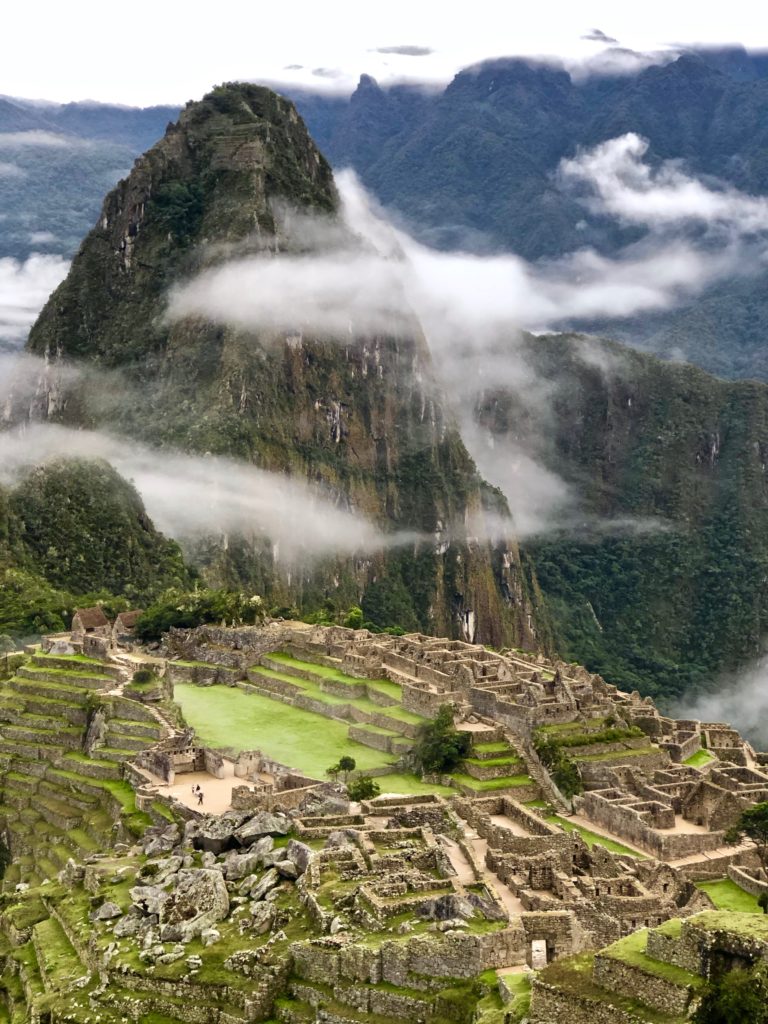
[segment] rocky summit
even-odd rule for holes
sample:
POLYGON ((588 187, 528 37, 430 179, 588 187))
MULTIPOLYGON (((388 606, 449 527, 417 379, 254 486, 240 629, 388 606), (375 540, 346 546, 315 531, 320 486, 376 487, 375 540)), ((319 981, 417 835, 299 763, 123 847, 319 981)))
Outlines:
POLYGON ((234 254, 300 251, 307 243, 280 217, 283 210, 322 214, 336 225, 338 200, 330 168, 314 145, 292 104, 264 88, 231 84, 186 107, 178 121, 106 198, 98 223, 84 241, 68 275, 46 304, 29 338, 29 349, 48 360, 46 387, 58 387, 56 369, 75 359, 88 368, 119 370, 124 402, 105 399, 104 377, 86 375, 59 397, 52 418, 69 425, 107 428, 154 445, 232 456, 324 485, 337 505, 365 515, 385 532, 416 536, 410 544, 354 559, 330 559, 314 572, 303 567, 287 581, 273 570, 272 551, 246 539, 207 547, 208 578, 252 585, 279 603, 319 600, 331 590, 339 602, 359 603, 372 586, 371 601, 395 610, 403 625, 491 642, 532 643, 535 630, 535 583, 521 562, 514 540, 492 543, 482 539, 486 513, 497 519, 507 513, 504 499, 480 478, 434 381, 430 355, 418 323, 405 313, 394 333, 326 338, 218 325, 192 316, 170 323, 165 314, 170 287, 234 254))

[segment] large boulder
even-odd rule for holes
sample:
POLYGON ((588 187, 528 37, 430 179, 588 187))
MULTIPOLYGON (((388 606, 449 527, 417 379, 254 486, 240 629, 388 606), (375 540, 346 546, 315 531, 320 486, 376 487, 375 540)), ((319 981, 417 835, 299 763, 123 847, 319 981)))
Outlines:
POLYGON ((286 835, 291 830, 292 824, 291 819, 286 815, 279 812, 262 811, 251 818, 236 830, 235 837, 241 846, 249 847, 263 837, 270 835, 286 835))
POLYGON ((135 906, 145 915, 159 915, 162 908, 169 897, 169 893, 161 887, 156 885, 150 885, 148 886, 138 886, 132 887, 129 891, 130 898, 135 906))
POLYGON ((295 839, 291 839, 285 851, 285 859, 292 861, 297 867, 300 874, 304 873, 313 858, 314 854, 311 848, 305 844, 295 839))
POLYGON ((181 942, 188 942, 227 917, 229 910, 229 897, 222 873, 214 869, 184 869, 179 872, 175 887, 163 904, 160 911, 160 928, 171 926, 178 929, 181 942))

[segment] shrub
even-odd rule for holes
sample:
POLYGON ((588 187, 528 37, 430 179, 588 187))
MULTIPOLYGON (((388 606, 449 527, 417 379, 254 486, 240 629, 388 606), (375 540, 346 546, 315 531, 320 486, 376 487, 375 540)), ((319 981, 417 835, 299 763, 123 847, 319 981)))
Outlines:
POLYGON ((414 756, 422 771, 430 773, 447 773, 453 771, 468 754, 471 746, 471 737, 469 733, 459 731, 454 727, 452 706, 446 704, 441 706, 435 719, 421 727, 418 741, 414 749, 414 756))
POLYGON ((376 781, 370 776, 360 776, 347 785, 348 794, 351 800, 355 801, 368 800, 373 798, 380 793, 380 787, 376 781))

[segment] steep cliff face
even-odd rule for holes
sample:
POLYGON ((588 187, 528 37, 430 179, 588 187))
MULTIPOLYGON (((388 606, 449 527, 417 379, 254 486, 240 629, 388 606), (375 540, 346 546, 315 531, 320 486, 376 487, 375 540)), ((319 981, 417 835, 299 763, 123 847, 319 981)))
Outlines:
POLYGON ((506 438, 526 439, 532 454, 571 484, 581 503, 573 516, 578 530, 528 542, 524 552, 531 558, 554 618, 558 649, 628 689, 637 686, 646 693, 679 694, 747 661, 759 653, 768 622, 768 387, 760 383, 720 381, 689 365, 666 363, 608 342, 569 336, 528 338, 524 356, 551 390, 552 399, 538 423, 510 393, 487 394, 478 414, 501 446, 506 438))
POLYGON ((66 280, 52 296, 29 337, 30 350, 56 360, 83 360, 111 373, 109 390, 87 375, 58 408, 57 417, 72 424, 120 431, 149 443, 237 457, 269 470, 288 473, 326 486, 338 505, 363 514, 386 532, 411 531, 419 538, 408 546, 327 561, 285 576, 249 538, 205 545, 209 574, 218 580, 255 582, 276 600, 361 602, 379 610, 398 607, 407 627, 470 636, 492 643, 532 641, 534 628, 533 581, 525 574, 515 545, 480 540, 484 511, 504 512, 504 500, 481 481, 433 382, 429 354, 417 325, 408 323, 391 335, 318 340, 303 333, 247 330, 190 318, 169 323, 165 316, 169 287, 233 255, 302 249, 301 228, 285 233, 279 210, 286 205, 335 217, 338 203, 331 172, 291 104, 262 87, 225 86, 186 108, 179 120, 106 199, 99 222, 85 240, 66 280))

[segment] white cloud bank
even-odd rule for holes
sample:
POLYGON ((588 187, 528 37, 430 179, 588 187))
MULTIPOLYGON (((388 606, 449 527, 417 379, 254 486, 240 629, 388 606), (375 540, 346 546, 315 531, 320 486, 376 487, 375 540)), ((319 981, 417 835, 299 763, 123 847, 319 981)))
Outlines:
POLYGON ((635 133, 627 133, 561 162, 560 175, 563 182, 582 182, 592 191, 592 197, 586 201, 593 212, 614 216, 625 222, 653 227, 678 226, 686 222, 699 222, 710 226, 716 224, 731 226, 740 236, 768 231, 768 198, 744 194, 730 186, 712 188, 686 173, 680 161, 666 161, 655 169, 644 161, 649 149, 649 142, 635 133))
MULTIPOLYGON (((156 527, 182 541, 205 535, 237 534, 270 541, 281 561, 305 563, 313 558, 339 554, 366 554, 413 542, 417 537, 410 533, 386 534, 345 504, 336 495, 302 481, 223 458, 187 455, 148 448, 128 439, 90 431, 75 430, 53 425, 33 424, 22 430, 0 433, 0 483, 13 484, 32 467, 62 457, 104 458, 137 488, 156 527)), ((18 377, 41 370, 40 366, 17 364, 18 377)))
POLYGON ((10 258, 0 258, 0 345, 21 344, 43 305, 52 291, 65 277, 69 263, 60 256, 34 254, 23 262, 10 258))

